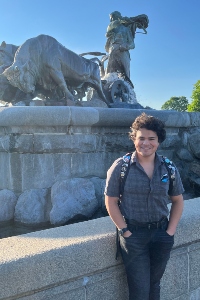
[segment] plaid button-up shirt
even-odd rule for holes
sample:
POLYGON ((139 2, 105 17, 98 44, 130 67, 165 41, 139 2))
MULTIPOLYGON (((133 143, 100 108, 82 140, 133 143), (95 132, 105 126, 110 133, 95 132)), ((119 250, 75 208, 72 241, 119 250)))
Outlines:
MULTIPOLYGON (((129 172, 125 184, 120 209, 123 216, 127 219, 131 219, 140 222, 150 222, 159 221, 163 217, 167 217, 169 213, 167 205, 169 197, 168 192, 170 179, 166 182, 161 181, 161 178, 168 173, 167 169, 163 161, 161 156, 156 153, 154 172, 151 180, 137 160, 136 152, 133 152, 131 159, 129 172)), ((106 195, 112 197, 120 197, 120 175, 123 158, 118 158, 113 164, 107 172, 107 178, 105 192, 106 195)), ((175 179, 170 196, 176 196, 182 194, 184 190, 178 170, 176 167, 175 174, 175 179)))

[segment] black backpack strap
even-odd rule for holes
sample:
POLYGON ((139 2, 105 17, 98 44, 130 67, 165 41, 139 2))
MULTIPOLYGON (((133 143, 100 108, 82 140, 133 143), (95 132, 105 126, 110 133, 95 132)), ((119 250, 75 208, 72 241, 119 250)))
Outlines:
MULTIPOLYGON (((121 167, 120 178, 120 198, 121 200, 124 190, 125 182, 127 178, 130 167, 130 164, 132 153, 127 153, 127 154, 123 156, 123 162, 121 167)), ((118 255, 120 250, 120 244, 118 228, 116 226, 116 260, 118 259, 118 255)), ((119 203, 117 204, 120 204, 120 200, 119 203)))
POLYGON ((127 153, 127 154, 123 156, 123 162, 121 167, 120 178, 120 198, 122 197, 124 190, 125 183, 129 172, 130 166, 130 164, 132 153, 127 153))
POLYGON ((174 182, 175 180, 175 167, 172 162, 173 161, 171 161, 166 157, 162 156, 162 159, 165 165, 168 172, 170 183, 169 182, 169 187, 168 194, 170 195, 172 191, 174 182))

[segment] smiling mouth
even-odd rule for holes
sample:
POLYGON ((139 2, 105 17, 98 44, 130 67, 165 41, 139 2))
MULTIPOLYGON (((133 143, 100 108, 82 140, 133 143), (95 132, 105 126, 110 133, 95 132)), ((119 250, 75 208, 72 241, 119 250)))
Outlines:
POLYGON ((153 148, 142 148, 140 149, 147 150, 151 150, 153 148))

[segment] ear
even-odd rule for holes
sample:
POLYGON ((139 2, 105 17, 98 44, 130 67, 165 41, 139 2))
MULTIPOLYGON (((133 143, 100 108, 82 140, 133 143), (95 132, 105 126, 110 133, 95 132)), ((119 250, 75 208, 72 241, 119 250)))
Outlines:
POLYGON ((1 44, 1 47, 6 48, 6 42, 4 40, 1 44))

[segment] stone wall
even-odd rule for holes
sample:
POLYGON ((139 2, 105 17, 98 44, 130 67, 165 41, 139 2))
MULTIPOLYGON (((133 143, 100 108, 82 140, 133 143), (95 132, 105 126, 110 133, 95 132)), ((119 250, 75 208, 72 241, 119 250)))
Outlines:
POLYGON ((0 184, 0 221, 14 220, 26 224, 38 224, 48 222, 54 225, 61 225, 78 219, 86 220, 93 217, 103 206, 103 192, 107 170, 114 160, 118 157, 133 149, 133 145, 127 136, 129 128, 133 121, 142 111, 160 118, 164 121, 167 129, 167 138, 161 146, 159 151, 175 162, 181 174, 185 188, 190 193, 192 186, 196 193, 200 193, 200 122, 199 113, 181 113, 168 111, 118 109, 63 107, 10 107, 8 108, 0 108, 0 173, 1 177, 0 184))
MULTIPOLYGON (((19 236, 0 240, 0 300, 11 300, 15 299, 24 300, 97 300, 101 299, 106 300, 128 300, 127 291, 127 286, 125 274, 121 259, 115 260, 115 228, 109 217, 106 217, 98 219, 66 226, 59 227, 19 236)), ((184 211, 175 236, 175 242, 169 262, 161 284, 161 300, 200 300, 200 294, 200 198, 185 201, 184 211)))

